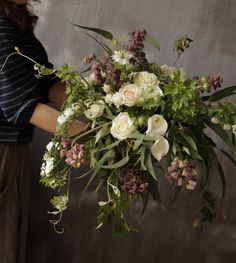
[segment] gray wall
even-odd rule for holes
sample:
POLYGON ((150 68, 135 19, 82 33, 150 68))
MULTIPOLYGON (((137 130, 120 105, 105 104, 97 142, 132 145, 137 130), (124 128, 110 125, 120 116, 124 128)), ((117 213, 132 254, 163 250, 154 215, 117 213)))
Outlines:
MULTIPOLYGON (((39 185, 39 169, 44 148, 50 138, 45 132, 37 130, 34 140, 31 145, 32 159, 32 168, 29 225, 28 262, 32 263, 88 263, 92 262, 105 263, 145 263, 177 263, 181 262, 206 263, 236 262, 236 214, 235 205, 236 201, 235 188, 236 183, 235 170, 231 164, 225 160, 223 165, 227 173, 227 194, 224 203, 224 212, 219 207, 217 219, 213 223, 206 225, 204 231, 200 233, 192 229, 191 225, 193 217, 191 203, 186 202, 189 198, 188 193, 183 193, 178 201, 164 214, 155 202, 151 202, 140 226, 141 232, 131 234, 125 238, 113 237, 109 228, 101 231, 94 230, 98 196, 92 192, 84 195, 79 206, 80 194, 86 181, 73 181, 70 208, 65 212, 62 224, 66 232, 62 235, 56 234, 48 221, 50 217, 47 213, 50 208, 48 201, 52 192, 39 185)), ((189 75, 221 73, 224 77, 224 85, 230 85, 235 83, 236 21, 236 0, 118 0, 44 0, 35 7, 40 17, 36 30, 36 34, 46 47, 51 60, 56 66, 60 66, 63 62, 70 62, 76 67, 80 66, 82 57, 92 52, 100 51, 96 43, 71 24, 72 23, 103 28, 115 32, 117 36, 122 36, 126 33, 135 29, 144 28, 151 34, 157 38, 161 46, 161 53, 148 49, 149 57, 161 64, 172 64, 174 60, 172 49, 172 42, 180 36, 187 34, 194 39, 191 49, 186 52, 180 60, 179 65, 185 68, 189 75)), ((137 203, 130 216, 132 221, 138 225, 139 207, 137 203)), ((166 201, 170 195, 167 185, 163 181, 162 186, 166 188, 162 193, 166 201)), ((219 198, 220 185, 217 179, 213 190, 219 198)))

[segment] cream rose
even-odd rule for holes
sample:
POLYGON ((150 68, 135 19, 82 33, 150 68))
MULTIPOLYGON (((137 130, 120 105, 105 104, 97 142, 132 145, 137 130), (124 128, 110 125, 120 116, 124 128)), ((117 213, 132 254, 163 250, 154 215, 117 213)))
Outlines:
POLYGON ((122 112, 124 113, 120 113, 114 120, 113 118, 111 129, 111 133, 113 137, 118 139, 119 140, 123 140, 127 138, 134 132, 135 128, 132 120, 127 112, 122 112))
POLYGON ((161 160, 163 156, 164 156, 168 153, 169 149, 169 144, 167 140, 165 138, 161 137, 151 146, 151 152, 153 156, 153 157, 159 161, 161 160))
POLYGON ((163 135, 167 130, 168 128, 168 124, 167 122, 162 115, 155 114, 157 115, 154 115, 148 119, 148 131, 147 129, 146 133, 148 136, 159 137, 163 135))
POLYGON ((150 86, 157 85, 160 83, 158 80, 156 75, 152 73, 150 73, 146 71, 141 71, 143 72, 139 72, 136 76, 134 80, 134 84, 135 84, 140 87, 145 88, 146 86, 150 86))
POLYGON ((129 84, 124 86, 119 89, 120 94, 122 94, 123 98, 123 104, 130 107, 137 104, 141 96, 141 91, 139 87, 137 85, 133 84, 129 84))
POLYGON ((105 106, 101 104, 95 104, 95 103, 91 105, 89 109, 85 111, 85 116, 89 119, 94 119, 102 116, 105 108, 105 106))
POLYGON ((123 103, 123 97, 121 93, 117 92, 112 96, 111 101, 116 105, 114 106, 120 107, 123 103))

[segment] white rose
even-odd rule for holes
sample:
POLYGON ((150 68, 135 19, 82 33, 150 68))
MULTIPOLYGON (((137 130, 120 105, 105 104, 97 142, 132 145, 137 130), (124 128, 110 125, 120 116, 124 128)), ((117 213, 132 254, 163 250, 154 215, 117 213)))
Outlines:
POLYGON ((117 107, 121 106, 123 103, 123 97, 121 93, 117 92, 112 96, 111 100, 117 107))
POLYGON ((167 140, 165 138, 161 137, 151 146, 151 152, 153 156, 153 157, 159 161, 161 160, 163 156, 164 156, 168 153, 169 149, 169 144, 167 140))
POLYGON ((146 132, 147 135, 150 136, 157 137, 161 136, 166 132, 168 128, 168 124, 166 120, 164 119, 162 115, 160 115, 156 114, 148 119, 148 130, 146 132))
POLYGON ((120 113, 114 120, 113 118, 111 129, 111 133, 113 137, 118 139, 119 140, 123 140, 129 137, 133 132, 135 128, 133 122, 128 113, 124 112, 125 113, 120 113))
POLYGON ((155 85, 150 87, 147 89, 148 95, 147 93, 148 97, 153 97, 158 98, 163 95, 163 93, 161 89, 158 85, 155 85))
POLYGON ((156 75, 152 73, 150 73, 146 71, 143 71, 138 73, 134 80, 134 84, 135 84, 140 87, 145 88, 147 86, 151 86, 160 84, 159 83, 159 82, 156 75))
POLYGON ((141 96, 141 91, 139 87, 137 85, 133 84, 129 84, 120 88, 119 91, 122 94, 123 98, 123 104, 130 107, 131 106, 136 105, 139 100, 141 96))
POLYGON ((92 104, 89 109, 85 111, 85 116, 89 119, 94 119, 102 116, 104 111, 104 107, 105 109, 104 105, 100 104, 92 104))

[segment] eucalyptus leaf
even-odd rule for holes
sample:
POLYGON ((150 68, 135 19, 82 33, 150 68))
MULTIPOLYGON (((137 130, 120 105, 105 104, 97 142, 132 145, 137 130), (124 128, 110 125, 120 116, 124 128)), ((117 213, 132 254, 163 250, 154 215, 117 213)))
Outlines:
POLYGON ((119 161, 115 163, 110 165, 102 166, 103 169, 115 169, 119 168, 123 166, 127 163, 128 163, 129 159, 129 156, 128 155, 124 157, 124 158, 119 161))
POLYGON ((151 149, 150 148, 152 147, 148 146, 147 148, 145 162, 148 172, 151 174, 154 180, 157 180, 154 169, 152 159, 151 149))

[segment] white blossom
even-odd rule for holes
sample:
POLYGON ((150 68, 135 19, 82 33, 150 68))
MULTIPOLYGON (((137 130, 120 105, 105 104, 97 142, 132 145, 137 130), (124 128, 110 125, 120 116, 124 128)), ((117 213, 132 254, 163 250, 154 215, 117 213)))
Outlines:
POLYGON ((189 180, 186 185, 186 188, 189 190, 194 190, 197 184, 197 182, 193 180, 189 180))
POLYGON ((72 117, 79 108, 80 107, 79 104, 75 103, 73 104, 69 107, 64 110, 58 118, 57 120, 58 124, 62 125, 66 122, 67 122, 70 117, 72 117))
POLYGON ((121 51, 114 51, 114 55, 113 53, 112 58, 114 61, 115 62, 121 65, 123 65, 130 64, 130 60, 133 56, 129 51, 123 50, 119 50, 121 51))
POLYGON ((214 117, 212 117, 211 120, 212 123, 215 124, 219 124, 220 122, 220 120, 218 118, 214 117))

